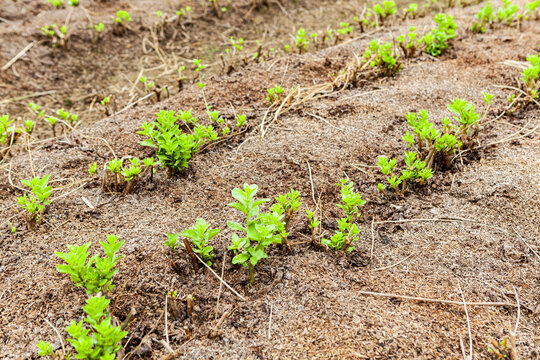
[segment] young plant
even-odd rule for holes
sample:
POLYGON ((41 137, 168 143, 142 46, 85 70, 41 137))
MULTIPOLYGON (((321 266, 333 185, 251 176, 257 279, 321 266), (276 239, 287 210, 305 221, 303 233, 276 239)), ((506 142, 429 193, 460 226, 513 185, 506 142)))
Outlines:
POLYGON ((369 47, 365 51, 363 56, 366 63, 381 76, 394 76, 401 70, 402 66, 398 60, 399 56, 393 49, 393 44, 390 42, 386 42, 380 45, 377 40, 371 40, 369 47))
POLYGON ((386 19, 390 16, 396 13, 397 9, 397 6, 395 2, 390 0, 386 0, 381 4, 375 4, 372 9, 373 13, 375 13, 380 21, 382 25, 386 19))
POLYGON ((301 55, 306 50, 308 43, 307 35, 305 29, 301 28, 297 31, 295 38, 295 45, 301 55))
POLYGON ((199 218, 193 227, 182 232, 182 236, 189 238, 193 244, 192 250, 209 266, 213 265, 211 261, 214 255, 212 253, 213 247, 208 245, 209 241, 214 237, 220 233, 220 229, 210 229, 210 225, 203 218, 199 218))
POLYGON ((420 42, 417 38, 417 34, 415 32, 416 28, 413 26, 411 26, 407 35, 401 35, 396 38, 397 43, 402 50, 406 58, 410 58, 414 57, 419 46, 420 42))
POLYGON ((57 110, 57 113, 64 122, 69 125, 73 127, 77 125, 78 115, 74 114, 72 114, 62 108, 57 110))
POLYGON ((97 172, 97 163, 94 162, 94 163, 89 166, 89 170, 88 171, 90 175, 95 175, 97 172))
POLYGON ((525 11, 522 17, 526 20, 533 19, 538 19, 539 12, 540 6, 540 0, 535 0, 537 1, 532 1, 526 4, 525 5, 525 11))
POLYGON ((245 114, 241 114, 236 116, 236 127, 239 128, 243 126, 246 122, 246 116, 245 114))
POLYGON ((59 9, 64 7, 63 0, 47 0, 48 3, 52 4, 55 8, 59 9))
POLYGON ((167 95, 167 97, 169 97, 169 93, 167 85, 162 87, 156 84, 155 82, 149 81, 144 76, 140 78, 140 82, 144 85, 145 90, 148 94, 153 93, 156 95, 156 102, 160 102, 162 99, 162 94, 164 91, 167 95))
POLYGON ((70 252, 66 253, 58 252, 54 254, 63 260, 68 264, 56 265, 57 272, 69 274, 73 282, 76 287, 84 287, 87 294, 96 294, 100 292, 106 294, 114 288, 113 279, 118 270, 114 268, 123 255, 117 255, 118 251, 125 242, 120 240, 114 235, 107 235, 106 241, 100 241, 105 255, 103 258, 96 254, 89 259, 90 253, 88 251, 91 245, 91 241, 81 246, 73 245, 67 245, 70 252))
POLYGON ((499 7, 497 11, 497 21, 506 23, 507 25, 511 25, 511 24, 515 17, 518 11, 518 7, 517 5, 512 3, 512 0, 502 0, 503 2, 503 7, 499 7))
MULTIPOLYGON (((9 119, 9 115, 0 116, 0 160, 1 160, 10 153, 12 145, 16 143, 17 139, 21 136, 21 129, 13 125, 14 121, 9 119)), ((27 134, 31 133, 33 126, 33 121, 26 122, 25 127, 27 134)))
POLYGON ((127 184, 123 192, 125 194, 130 193, 134 188, 140 179, 141 173, 142 172, 140 159, 136 157, 129 160, 130 164, 128 168, 123 168, 122 174, 127 184))
POLYGON ((438 130, 433 123, 429 122, 427 111, 421 110, 417 113, 408 113, 406 116, 407 123, 413 128, 414 134, 407 132, 403 139, 408 143, 408 147, 413 148, 418 156, 417 157, 425 162, 427 168, 432 169, 436 159, 442 159, 441 164, 443 168, 449 168, 454 153, 463 147, 470 148, 477 143, 476 125, 483 119, 484 119, 490 106, 493 95, 484 92, 484 99, 486 106, 481 117, 477 112, 473 104, 462 99, 456 98, 451 104, 447 106, 448 110, 455 114, 452 119, 448 118, 442 118, 442 131, 438 130))
MULTIPOLYGON (((91 360, 98 359, 107 359, 111 360, 115 359, 118 352, 122 347, 120 342, 128 333, 122 330, 122 326, 113 326, 111 314, 108 309, 111 301, 101 296, 94 296, 86 300, 86 306, 82 307, 86 314, 86 318, 78 323, 74 321, 65 329, 70 336, 67 340, 74 348, 74 353, 64 354, 66 359, 74 358, 91 360), (84 326, 86 322, 91 328, 89 330, 84 326)), ((59 359, 64 359, 64 357, 57 353, 53 353, 53 348, 51 343, 40 341, 38 345, 39 352, 39 356, 52 356, 53 360, 59 359)))
POLYGON ((485 33, 485 29, 487 25, 491 25, 495 17, 493 9, 489 0, 486 5, 480 9, 476 16, 477 21, 473 23, 471 28, 472 32, 479 33, 485 33))
POLYGON ((232 230, 244 233, 243 237, 238 236, 235 232, 232 237, 232 244, 227 248, 233 251, 235 255, 231 262, 234 264, 241 264, 249 270, 251 285, 254 281, 254 266, 261 260, 268 257, 266 252, 268 247, 274 243, 281 243, 282 238, 280 234, 279 225, 276 225, 275 220, 281 224, 281 220, 277 214, 261 214, 258 206, 269 201, 269 199, 255 199, 258 189, 257 185, 244 184, 243 189, 238 188, 232 189, 232 196, 238 201, 227 205, 235 208, 245 214, 246 220, 244 225, 233 221, 228 221, 227 225, 232 230))
POLYGON ((418 13, 418 4, 416 3, 410 3, 406 9, 404 9, 404 12, 403 19, 405 19, 408 17, 412 19, 416 18, 416 17, 418 13))
POLYGON ((448 41, 456 36, 457 25, 455 24, 452 16, 440 13, 434 17, 434 20, 438 25, 437 29, 433 29, 431 32, 426 34, 421 40, 425 47, 425 51, 429 54, 433 56, 439 56, 443 50, 448 48, 448 41))
POLYGON ((59 47, 65 50, 69 50, 69 37, 67 27, 63 25, 59 27, 55 24, 51 24, 53 25, 48 25, 41 28, 41 34, 51 40, 51 45, 54 49, 54 47, 59 47))
POLYGON ((100 38, 100 34, 104 32, 105 27, 104 23, 100 22, 100 23, 94 25, 93 29, 95 30, 92 33, 93 43, 96 44, 99 42, 100 38))
POLYGON ((348 179, 341 179, 339 185, 341 188, 341 197, 342 203, 336 205, 344 211, 345 217, 338 220, 338 231, 329 239, 323 238, 321 241, 322 244, 327 246, 335 252, 342 250, 343 254, 347 254, 354 250, 354 248, 351 244, 359 240, 357 236, 361 229, 355 224, 355 221, 361 218, 360 206, 362 206, 367 202, 362 199, 360 194, 354 191, 354 183, 349 181, 348 179))
POLYGON ((321 223, 313 212, 306 208, 306 212, 308 217, 309 222, 308 226, 311 232, 312 242, 313 244, 317 243, 315 241, 316 234, 318 228, 321 223))
POLYGON ((120 10, 116 12, 116 16, 113 20, 113 33, 116 35, 121 35, 125 33, 127 29, 127 23, 132 20, 131 19, 130 15, 128 12, 123 10, 120 10))
POLYGON ((277 85, 273 88, 271 88, 267 89, 268 96, 267 96, 266 100, 272 104, 273 104, 279 101, 281 101, 281 94, 284 93, 284 89, 281 85, 277 85))
POLYGON ((294 212, 298 210, 298 209, 303 203, 299 200, 300 192, 293 189, 288 193, 280 195, 275 198, 277 202, 283 211, 285 218, 284 217, 285 225, 285 229, 288 230, 290 220, 294 212))
POLYGON ((188 163, 193 154, 197 153, 200 147, 219 138, 212 126, 205 127, 201 125, 197 125, 192 133, 188 134, 183 132, 175 122, 180 118, 174 111, 165 111, 163 110, 158 113, 156 122, 142 124, 142 130, 137 133, 148 137, 140 143, 142 145, 156 148, 156 155, 162 167, 167 167, 170 176, 188 166, 188 163))
POLYGON ((179 234, 175 233, 168 233, 167 236, 167 240, 164 242, 164 246, 166 246, 170 248, 171 249, 171 253, 174 254, 176 250, 180 245, 179 238, 179 234))
POLYGON ((529 64, 526 68, 524 68, 521 74, 521 86, 522 92, 510 95, 509 102, 513 102, 513 110, 516 111, 521 106, 525 108, 531 103, 535 101, 538 103, 540 87, 540 54, 534 54, 527 57, 529 64))
MULTIPOLYGON (((114 191, 118 193, 118 187, 120 178, 119 177, 122 170, 123 161, 120 159, 113 159, 106 163, 106 169, 107 169, 114 180, 114 191)), ((109 178, 109 176, 105 176, 103 180, 105 185, 107 181, 105 180, 109 178)))
POLYGON ((26 220, 29 230, 33 229, 35 225, 40 223, 42 219, 42 214, 46 206, 50 204, 49 198, 52 192, 52 187, 48 185, 50 174, 42 178, 36 177, 29 180, 21 180, 22 184, 31 188, 31 194, 25 194, 21 197, 18 198, 18 203, 27 211, 21 215, 26 220))

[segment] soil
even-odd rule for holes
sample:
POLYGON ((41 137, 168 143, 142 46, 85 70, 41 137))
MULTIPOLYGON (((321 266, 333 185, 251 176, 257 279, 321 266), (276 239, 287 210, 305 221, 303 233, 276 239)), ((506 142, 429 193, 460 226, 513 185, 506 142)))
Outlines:
MULTIPOLYGON (((413 25, 419 30, 433 27, 432 17, 390 22, 375 33, 318 51, 290 55, 236 69, 228 75, 217 72, 206 79, 205 98, 229 120, 237 113, 246 113, 250 130, 195 156, 183 174, 169 178, 164 170, 156 172, 153 183, 142 181, 131 195, 108 194, 88 172, 88 165, 123 157, 151 155, 151 150, 140 145, 142 136, 136 134, 143 122, 153 121, 158 110, 191 110, 201 120, 206 118, 204 101, 200 87, 188 83, 182 92, 155 104, 145 104, 105 118, 89 108, 92 99, 73 101, 73 107, 88 117, 84 127, 54 139, 42 133, 44 140, 31 147, 18 146, 0 165, 0 273, 0 357, 7 359, 37 358, 36 343, 46 339, 59 351, 62 344, 47 320, 66 338, 65 328, 72 320, 82 320, 86 294, 55 268, 59 261, 54 251, 67 251, 66 245, 92 242, 94 252, 108 233, 125 240, 112 294, 117 319, 122 322, 133 308, 137 313, 122 344, 126 358, 233 359, 460 359, 469 346, 468 325, 475 359, 490 359, 486 346, 513 331, 520 308, 516 347, 522 359, 539 359, 540 349, 540 131, 540 108, 536 106, 501 116, 512 90, 501 86, 515 86, 520 70, 506 61, 522 61, 539 47, 540 21, 525 22, 520 30, 499 25, 478 36, 467 30, 481 5, 446 10, 461 28, 448 51, 436 59, 425 54, 404 62, 402 71, 394 78, 377 78, 305 104, 299 110, 283 113, 262 137, 260 127, 268 108, 265 90, 279 83, 286 88, 307 87, 326 82, 358 54, 362 54, 372 37, 389 41, 413 25), (451 170, 437 172, 427 187, 414 188, 404 199, 388 201, 376 190, 383 178, 376 168, 377 156, 399 156, 404 151, 405 113, 426 108, 432 121, 451 115, 446 107, 456 97, 467 99, 482 109, 482 90, 496 95, 479 133, 480 148, 462 157, 451 170), (232 264, 227 248, 233 232, 226 226, 228 220, 242 221, 238 211, 226 205, 233 201, 231 190, 245 183, 258 184, 260 197, 272 198, 293 188, 301 192, 302 209, 292 218, 289 241, 298 244, 288 253, 276 246, 256 268, 254 285, 249 285, 249 272, 232 264), (323 236, 330 236, 337 227, 339 194, 338 181, 347 176, 367 202, 362 208, 361 235, 350 257, 343 257, 311 244, 304 209, 320 207, 323 236), (201 217, 223 232, 211 241, 216 253, 213 270, 248 301, 232 293, 207 269, 194 270, 188 256, 181 252, 174 257, 176 271, 165 246, 166 234, 184 231, 201 217), (28 232, 15 198, 22 195, 19 180, 50 173, 54 192, 42 224, 28 232), (453 301, 509 303, 501 306, 451 304, 404 299, 399 295, 453 301), (165 297, 170 290, 178 293, 179 314, 174 314, 169 303, 165 322, 165 297), (186 297, 195 297, 192 317, 186 316, 186 297), (392 296, 370 295, 365 292, 384 293, 392 296)), ((119 65, 125 60, 128 77, 137 77, 143 24, 124 38, 107 37, 107 46, 95 68, 85 68, 86 76, 63 68, 89 59, 74 50, 90 41, 82 36, 52 69, 43 70, 43 76, 29 76, 55 51, 40 45, 11 70, 0 74, 2 97, 47 90, 54 81, 62 87, 47 104, 56 107, 70 87, 74 98, 96 86, 100 92, 129 86, 118 74, 119 65), (14 81, 21 81, 21 89, 13 90, 14 81), (87 88, 73 85, 80 78, 87 88), (110 57, 111 67, 103 66, 110 57)), ((298 14, 311 14, 309 19, 321 19, 319 13, 336 8, 363 10, 360 2, 320 2, 320 6, 291 2, 253 10, 252 20, 242 19, 252 1, 239 2, 238 10, 230 12, 230 24, 246 30, 271 21, 296 23, 298 14)), ((23 2, 8 5, 2 14, 13 28, 38 21, 37 11, 58 15, 47 8, 23 2), (18 17, 7 17, 17 5, 30 9, 18 17)), ((9 61, 34 35, 23 30, 2 54, 0 64, 9 61)), ((102 15, 127 4, 113 2, 113 6, 92 2, 87 9, 102 15)), ((10 103, 1 110, 23 117, 20 103, 10 103)), ((208 47, 214 46, 211 30, 195 36, 208 47)), ((200 55, 204 45, 192 50, 200 55)))

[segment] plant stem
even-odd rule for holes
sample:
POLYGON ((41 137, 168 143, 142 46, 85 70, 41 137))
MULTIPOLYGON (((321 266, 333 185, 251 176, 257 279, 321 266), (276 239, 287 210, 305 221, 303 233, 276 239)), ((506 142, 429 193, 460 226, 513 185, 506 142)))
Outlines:
POLYGON ((250 263, 249 262, 248 269, 249 267, 250 277, 250 282, 252 286, 254 282, 254 269, 252 264, 250 263))

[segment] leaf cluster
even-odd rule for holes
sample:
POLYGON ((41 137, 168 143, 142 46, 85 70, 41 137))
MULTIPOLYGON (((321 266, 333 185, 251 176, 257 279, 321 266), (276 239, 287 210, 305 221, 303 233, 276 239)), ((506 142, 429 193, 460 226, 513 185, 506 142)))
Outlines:
POLYGON ((217 235, 218 235, 221 230, 219 229, 211 229, 209 225, 204 218, 199 218, 193 227, 182 232, 182 236, 189 238, 195 246, 191 249, 209 266, 213 265, 211 260, 215 256, 212 253, 213 247, 208 245, 209 241, 217 235))
POLYGON ((65 253, 61 252, 55 252, 55 255, 64 260, 67 264, 56 265, 57 272, 69 274, 73 282, 76 287, 84 287, 87 294, 96 294, 100 292, 106 294, 114 288, 112 278, 119 271, 115 268, 117 261, 124 256, 116 254, 124 243, 124 240, 120 241, 115 235, 107 235, 106 241, 100 241, 105 256, 101 257, 97 254, 89 258, 90 255, 89 250, 91 241, 81 246, 75 245, 67 245, 69 252, 65 253))
POLYGON ((485 29, 486 25, 491 25, 495 17, 494 11, 489 1, 482 7, 476 15, 477 21, 472 24, 471 30, 476 33, 485 33, 485 29))
POLYGON ((212 126, 205 127, 197 124, 192 133, 186 133, 182 131, 176 123, 180 116, 173 111, 166 111, 162 110, 157 115, 157 121, 150 123, 142 123, 142 130, 136 133, 147 136, 147 139, 141 141, 141 145, 156 148, 156 155, 161 166, 167 168, 170 174, 180 171, 188 166, 189 161, 194 154, 197 153, 201 146, 218 139, 218 135, 212 126))
POLYGON ((234 188, 231 195, 238 201, 228 204, 228 205, 240 211, 245 215, 246 219, 244 224, 232 221, 228 221, 227 225, 231 229, 243 233, 243 235, 233 234, 232 239, 232 244, 227 248, 233 251, 235 255, 231 262, 234 264, 240 264, 249 269, 251 282, 253 284, 254 279, 253 272, 254 266, 261 260, 268 257, 266 252, 268 247, 272 244, 277 243, 281 243, 284 232, 283 216, 275 211, 267 213, 261 213, 259 207, 260 205, 269 201, 269 199, 256 199, 258 188, 257 184, 250 185, 246 183, 243 188, 234 188))
MULTIPOLYGON (((336 205, 343 210, 346 216, 338 220, 338 230, 330 239, 324 238, 321 241, 322 244, 327 246, 335 252, 342 250, 347 254, 354 250, 354 246, 350 245, 359 239, 357 236, 361 230, 355 223, 356 220, 361 219, 361 213, 359 208, 366 203, 361 197, 361 195, 354 190, 354 183, 346 179, 341 179, 339 184, 341 195, 341 204, 336 205)), ((308 213, 308 217, 310 218, 310 226, 321 224, 317 219, 308 213)))
POLYGON ((28 224, 30 229, 32 229, 34 224, 41 222, 41 216, 46 206, 50 204, 49 198, 52 192, 52 187, 47 184, 51 175, 49 174, 42 178, 37 177, 27 180, 21 180, 21 183, 26 186, 31 188, 31 194, 25 194, 17 199, 19 204, 30 214, 28 216, 24 216, 28 224))
POLYGON ((429 54, 433 56, 439 56, 443 51, 443 50, 448 48, 448 41, 456 36, 456 30, 458 27, 455 23, 452 16, 440 13, 434 17, 434 21, 438 24, 438 27, 425 35, 421 40, 425 47, 425 51, 429 54))
POLYGON ((402 64, 398 61, 399 55, 394 50, 392 42, 385 42, 381 44, 376 40, 372 40, 363 55, 365 62, 369 64, 370 67, 378 72, 380 76, 394 76, 401 70, 402 64))

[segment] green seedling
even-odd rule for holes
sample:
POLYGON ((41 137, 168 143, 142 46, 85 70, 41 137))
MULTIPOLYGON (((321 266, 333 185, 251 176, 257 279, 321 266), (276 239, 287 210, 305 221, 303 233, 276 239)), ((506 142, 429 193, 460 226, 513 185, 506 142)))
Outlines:
POLYGON ((91 360, 98 359, 105 359, 114 360, 122 347, 120 342, 128 333, 122 330, 122 326, 113 326, 111 316, 108 310, 111 301, 101 296, 94 296, 86 300, 86 305, 82 308, 86 314, 86 318, 78 323, 74 321, 65 329, 70 336, 67 340, 74 349, 74 353, 70 352, 66 354, 54 353, 52 345, 48 342, 40 341, 37 346, 39 350, 38 354, 41 356, 51 356, 53 360, 69 359, 71 358, 91 360), (90 325, 90 330, 83 325, 86 323, 90 325))
POLYGON ((26 120, 25 123, 25 131, 29 134, 31 134, 34 128, 35 124, 35 122, 31 120, 26 120))
MULTIPOLYGON (((106 163, 106 168, 113 179, 114 181, 114 191, 118 193, 118 187, 120 178, 119 177, 120 174, 122 170, 123 161, 120 159, 113 159, 106 163)), ((108 180, 109 176, 107 176, 103 178, 104 185, 109 182, 105 180, 108 180)))
POLYGON ((79 4, 79 0, 69 0, 71 6, 74 7, 78 6, 79 4))
POLYGON ((276 102, 281 101, 281 96, 284 92, 284 88, 280 85, 277 85, 273 88, 271 88, 267 89, 268 96, 267 96, 266 100, 272 104, 276 102))
POLYGON ((271 213, 267 215, 267 222, 275 225, 282 239, 281 243, 285 245, 288 249, 289 245, 287 239, 290 221, 294 212, 298 210, 302 203, 299 199, 300 192, 291 189, 290 193, 279 195, 274 199, 278 202, 271 206, 271 213))
MULTIPOLYGON (((377 164, 381 172, 386 175, 386 179, 391 189, 393 189, 397 197, 403 196, 405 193, 407 183, 412 184, 424 185, 433 175, 433 171, 427 167, 425 162, 418 159, 416 154, 413 150, 409 152, 405 152, 405 166, 399 177, 397 176, 396 163, 396 159, 389 159, 385 156, 380 156, 377 164)), ((380 183, 376 186, 387 198, 391 198, 386 191, 386 185, 380 183)))
POLYGON ((96 44, 99 42, 100 38, 100 34, 104 32, 105 27, 104 23, 100 22, 100 23, 94 25, 94 31, 92 32, 92 36, 94 44, 96 44))
POLYGON ((191 11, 191 7, 189 6, 184 7, 186 8, 180 8, 176 13, 177 16, 175 21, 176 25, 180 25, 182 19, 187 18, 187 21, 190 22, 192 21, 191 11))
POLYGON ((40 120, 40 119, 44 118, 44 110, 40 110, 40 106, 36 104, 31 102, 29 105, 30 110, 36 115, 36 120, 40 120))
POLYGON ((142 145, 156 148, 156 155, 162 167, 166 167, 171 175, 178 171, 188 167, 188 163, 193 154, 197 153, 201 146, 217 139, 218 135, 212 126, 205 127, 201 125, 197 125, 191 134, 183 133, 176 123, 178 116, 174 111, 165 111, 163 110, 158 113, 156 122, 142 124, 142 130, 137 133, 148 137, 140 143, 142 145))
POLYGON ((60 354, 59 353, 57 357, 56 354, 53 354, 53 348, 52 344, 49 343, 42 340, 41 339, 37 345, 38 349, 38 355, 42 357, 48 356, 52 356, 54 358, 52 359, 60 358, 60 354))
POLYGON ((58 8, 63 8, 64 6, 63 0, 47 0, 48 3, 52 4, 55 8, 60 9, 58 8))
POLYGON ((103 98, 99 103, 103 106, 104 110, 106 116, 110 116, 116 111, 112 110, 115 108, 115 102, 114 105, 111 101, 111 97, 109 96, 107 96, 103 98))
POLYGON ((476 16, 477 21, 472 24, 471 30, 476 33, 485 33, 486 26, 491 25, 495 17, 493 9, 489 0, 486 5, 480 9, 476 16))
POLYGON ((168 233, 167 235, 167 239, 164 243, 164 246, 166 246, 170 248, 171 249, 171 253, 174 254, 176 250, 180 245, 179 238, 179 234, 175 233, 176 234, 168 233))
POLYGON ((101 292, 105 295, 114 288, 113 279, 118 270, 114 268, 123 255, 116 254, 124 243, 124 240, 120 241, 115 235, 107 235, 106 241, 100 241, 105 256, 101 257, 97 254, 89 258, 90 254, 88 251, 91 245, 91 241, 81 246, 73 245, 67 245, 69 252, 65 253, 55 251, 55 255, 66 262, 68 264, 56 265, 57 272, 69 274, 76 287, 83 287, 87 294, 96 294, 101 292))
POLYGON ((126 188, 124 190, 124 194, 130 193, 136 185, 140 179, 141 173, 142 172, 140 159, 136 157, 129 160, 130 164, 128 168, 123 168, 122 174, 127 184, 126 188))
POLYGON ((433 56, 438 56, 442 54, 443 50, 448 48, 448 41, 456 36, 457 25, 455 24, 452 16, 440 13, 435 16, 434 21, 438 24, 438 28, 433 30, 425 35, 421 40, 425 47, 425 51, 429 54, 433 56))
POLYGON ((78 322, 72 321, 70 326, 66 328, 67 333, 73 338, 66 340, 75 348, 75 358, 80 359, 115 359, 118 352, 122 347, 120 342, 128 333, 122 330, 121 326, 113 326, 111 317, 107 310, 111 300, 101 297, 94 296, 86 301, 87 305, 82 308, 87 315, 84 322, 90 325, 91 331, 83 327, 83 321, 78 322))
POLYGON ((507 25, 511 25, 511 24, 515 17, 518 11, 518 7, 517 5, 512 3, 512 0, 503 0, 503 7, 498 8, 497 13, 497 21, 506 23, 507 25))
MULTIPOLYGON (((9 115, 0 116, 0 160, 10 154, 11 150, 11 146, 15 144, 21 135, 21 129, 20 129, 14 125, 14 121, 9 119, 9 115)), ((27 134, 31 133, 33 126, 33 122, 31 120, 29 124, 28 120, 25 124, 25 129, 27 134)))
POLYGON ((353 28, 350 24, 345 22, 341 22, 340 24, 340 28, 335 31, 336 35, 337 33, 335 40, 336 43, 344 36, 352 33, 353 29, 353 28))
POLYGON ((59 47, 65 50, 69 50, 69 36, 67 26, 63 25, 59 27, 55 24, 45 26, 41 28, 41 34, 47 38, 51 39, 51 45, 54 49, 54 47, 59 47))
POLYGON ((354 183, 349 181, 348 179, 341 179, 339 185, 341 188, 341 197, 342 203, 336 205, 344 211, 345 217, 338 220, 338 231, 329 239, 323 238, 321 241, 322 244, 327 246, 335 252, 342 250, 344 254, 348 254, 355 249, 351 244, 357 241, 360 229, 355 223, 356 220, 361 219, 361 213, 359 207, 364 205, 366 201, 362 200, 361 195, 354 191, 354 183))
POLYGON ((158 164, 153 157, 149 157, 151 158, 146 158, 142 160, 145 167, 149 169, 150 173, 150 182, 153 182, 153 176, 156 171, 155 167, 158 165, 158 164))
POLYGON ((113 33, 116 35, 121 35, 125 33, 127 29, 127 23, 132 20, 131 19, 130 15, 128 12, 123 10, 120 10, 116 12, 116 16, 113 20, 113 33))
POLYGON ((153 92, 156 96, 156 102, 160 102, 162 99, 162 93, 166 93, 168 99, 169 95, 168 87, 163 85, 163 87, 159 85, 154 82, 147 80, 147 78, 143 76, 140 79, 140 81, 144 86, 145 91, 149 94, 153 92))
POLYGON ((407 123, 413 128, 414 134, 407 132, 403 139, 407 142, 409 147, 413 148, 418 155, 418 158, 423 158, 427 168, 432 169, 436 158, 439 153, 442 160, 443 167, 448 168, 451 166, 451 161, 454 153, 463 147, 470 148, 477 142, 476 137, 476 127, 480 121, 484 119, 491 104, 493 95, 484 92, 484 99, 486 106, 482 116, 476 112, 474 105, 462 99, 457 98, 447 107, 449 111, 455 114, 452 119, 443 117, 442 122, 443 126, 442 131, 438 130, 433 123, 429 122, 427 111, 421 110, 417 113, 408 113, 406 116, 407 123))
POLYGON ((285 227, 287 231, 288 229, 290 220, 294 212, 298 210, 298 209, 303 203, 299 200, 300 192, 293 189, 289 193, 280 195, 275 198, 277 202, 283 210, 285 217, 285 227))
POLYGON ((246 122, 246 116, 245 114, 241 114, 236 116, 236 124, 237 128, 239 128, 243 126, 246 122))
MULTIPOLYGON (((524 68, 521 74, 521 79, 523 83, 522 87, 526 95, 525 101, 528 103, 539 98, 540 82, 540 56, 537 54, 527 56, 527 60, 530 64, 528 67, 524 68)), ((524 94, 520 94, 521 97, 524 94)))
POLYGON ((371 40, 369 47, 365 51, 363 57, 366 63, 381 76, 394 76, 401 70, 402 66, 398 60, 399 56, 394 50, 392 42, 386 42, 380 45, 377 40, 371 40))
POLYGON ((235 232, 232 237, 232 244, 227 248, 233 251, 235 255, 231 262, 234 264, 241 264, 249 270, 251 285, 254 281, 254 266, 263 259, 268 257, 266 252, 268 247, 274 243, 281 243, 280 226, 282 225, 280 216, 275 213, 265 214, 261 213, 258 206, 269 201, 269 199, 255 199, 259 187, 255 185, 244 184, 243 189, 237 188, 233 189, 232 195, 238 202, 230 203, 229 206, 233 207, 245 214, 246 220, 244 225, 233 221, 228 221, 227 225, 232 230, 244 233, 243 237, 238 236, 235 232), (275 225, 277 221, 280 225, 275 225))
POLYGON ((191 239, 193 245, 192 249, 208 266, 212 266, 212 259, 214 255, 212 253, 213 247, 208 245, 209 241, 214 237, 220 233, 220 229, 210 229, 210 225, 203 218, 198 219, 193 227, 182 232, 182 236, 191 239))
POLYGON ((359 234, 360 230, 356 224, 347 222, 345 218, 343 218, 338 220, 338 231, 329 239, 323 238, 321 241, 322 244, 327 246, 335 252, 345 249, 344 253, 348 254, 354 250, 354 246, 349 245, 359 240, 357 236, 359 234))
POLYGON ((538 19, 539 12, 540 6, 540 0, 536 0, 529 3, 525 4, 525 11, 523 17, 525 20, 534 19, 538 19))
POLYGON ((298 50, 298 51, 301 55, 306 49, 308 44, 307 35, 305 29, 301 28, 297 31, 295 38, 295 45, 298 50))
POLYGON ((411 26, 407 35, 401 35, 396 38, 397 43, 403 52, 405 57, 410 58, 414 57, 419 46, 421 42, 417 38, 417 34, 415 33, 416 27, 411 26))
POLYGON ((395 2, 390 0, 386 0, 381 4, 375 4, 372 9, 373 13, 375 13, 380 21, 382 25, 386 19, 390 16, 396 13, 397 9, 397 6, 395 2))
POLYGON ((63 121, 73 127, 74 126, 76 125, 78 119, 78 115, 74 114, 70 114, 67 110, 66 112, 63 108, 57 110, 57 113, 63 121))
POLYGON ((53 136, 55 137, 57 136, 56 129, 56 125, 59 120, 59 119, 53 116, 49 117, 46 117, 45 119, 51 126, 51 128, 53 132, 53 136))
POLYGON ((94 162, 94 163, 89 166, 89 170, 88 171, 90 175, 95 175, 97 172, 97 163, 94 162))
POLYGON ((416 18, 416 17, 418 13, 418 4, 416 3, 410 3, 406 9, 404 10, 404 14, 403 19, 407 18, 408 17, 412 19, 416 18))
POLYGON ((29 230, 33 229, 35 225, 40 223, 42 219, 42 214, 46 206, 50 204, 49 198, 52 192, 52 187, 48 185, 50 174, 42 178, 36 177, 29 180, 21 180, 21 183, 26 186, 31 188, 31 194, 25 194, 17 199, 19 204, 28 212, 22 214, 28 225, 29 230))
POLYGON ((309 222, 308 226, 311 232, 312 242, 314 244, 316 243, 315 240, 318 228, 321 223, 313 212, 306 208, 306 212, 308 217, 309 222))

